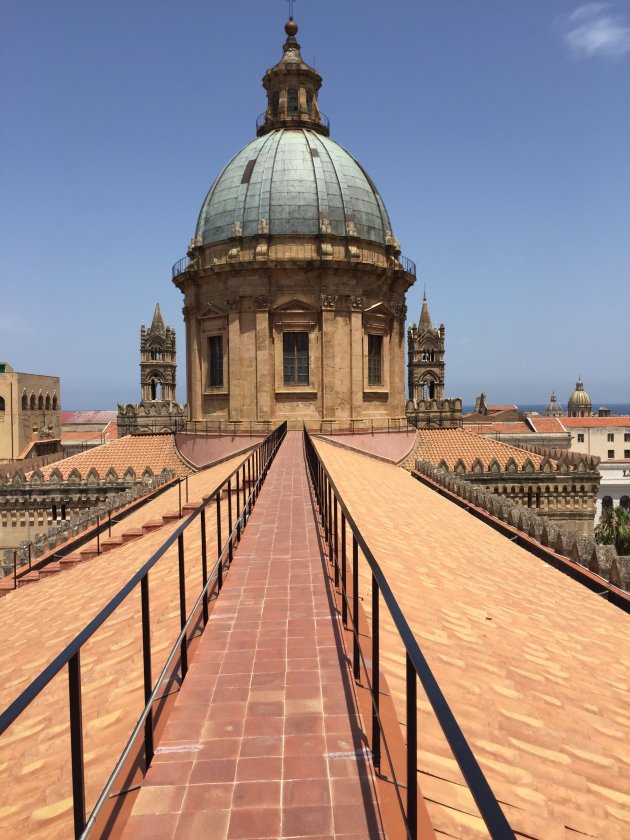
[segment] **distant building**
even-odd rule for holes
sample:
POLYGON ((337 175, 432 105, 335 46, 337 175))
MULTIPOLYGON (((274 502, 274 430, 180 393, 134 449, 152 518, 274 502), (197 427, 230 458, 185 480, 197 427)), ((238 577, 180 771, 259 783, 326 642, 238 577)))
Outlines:
POLYGON ((176 431, 184 427, 186 416, 186 407, 176 402, 176 337, 174 328, 165 325, 158 302, 155 309, 151 325, 148 330, 143 323, 140 333, 140 366, 141 402, 137 404, 119 404, 117 422, 119 438, 131 434, 176 431))
POLYGON ((580 377, 576 383, 575 390, 569 398, 568 403, 568 408, 567 413, 569 417, 590 417, 592 414, 592 402, 590 396, 584 389, 584 385, 580 377))
POLYGON ((557 397, 554 390, 551 395, 550 400, 546 408, 544 413, 546 417, 558 417, 563 416, 564 412, 560 403, 558 402, 557 397))
POLYGON ((64 455, 70 456, 110 441, 117 437, 116 412, 111 410, 81 410, 77 411, 61 411, 61 438, 64 455))
POLYGON ((0 463, 9 463, 15 460, 50 454, 59 451, 61 431, 60 426, 60 381, 58 377, 16 372, 7 362, 0 362, 0 463))
POLYGON ((414 322, 407 332, 408 358, 408 398, 405 411, 407 418, 418 428, 454 428, 462 425, 462 404, 460 399, 444 398, 445 370, 445 328, 443 323, 435 328, 431 321, 426 294, 424 294, 420 316, 417 326, 414 322))

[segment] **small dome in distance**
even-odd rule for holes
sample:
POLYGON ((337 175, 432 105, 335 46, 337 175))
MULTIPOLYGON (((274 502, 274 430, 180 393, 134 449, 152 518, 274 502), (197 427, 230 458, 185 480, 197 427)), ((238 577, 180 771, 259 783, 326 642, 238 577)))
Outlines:
POLYGON ((569 417, 580 417, 591 416, 592 412, 592 402, 590 396, 584 389, 583 383, 579 377, 575 389, 568 401, 568 413, 569 417))

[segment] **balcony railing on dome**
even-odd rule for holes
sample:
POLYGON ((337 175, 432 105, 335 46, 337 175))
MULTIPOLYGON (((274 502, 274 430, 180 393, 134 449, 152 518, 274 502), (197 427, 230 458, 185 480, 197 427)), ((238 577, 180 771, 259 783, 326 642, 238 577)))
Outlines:
POLYGON ((401 255, 398 259, 404 271, 409 273, 416 277, 416 264, 411 259, 401 255))
MULTIPOLYGON (((94 827, 97 818, 108 799, 116 796, 112 789, 125 763, 133 753, 137 740, 143 738, 144 766, 147 770, 154 757, 155 704, 165 700, 158 693, 165 681, 176 676, 181 685, 188 671, 188 649, 194 635, 209 625, 209 596, 219 594, 234 557, 234 549, 238 544, 276 453, 286 434, 286 420, 259 443, 233 472, 216 487, 209 494, 86 626, 41 672, 0 715, 0 736, 21 716, 48 685, 65 670, 68 676, 69 698, 71 781, 75 838, 86 838, 94 827), (84 646, 113 614, 134 592, 140 595, 140 607, 136 629, 141 637, 143 683, 145 704, 126 745, 90 815, 86 819, 86 788, 84 758, 84 714, 82 708, 81 652, 84 646), (156 682, 152 676, 155 654, 151 645, 151 619, 149 595, 149 573, 175 543, 178 557, 178 577, 173 581, 174 601, 179 600, 181 632, 175 640, 156 682), (201 566, 202 588, 191 609, 186 593, 186 565, 198 562, 201 566), (216 561, 212 546, 207 544, 206 514, 212 515, 216 509, 216 561), (192 542, 196 539, 192 527, 196 524, 200 527, 201 553, 191 548, 185 551, 185 540, 192 542), (222 539, 222 499, 227 503, 227 536, 222 539)), ((56 709, 58 721, 67 719, 64 708, 56 709)))
MULTIPOLYGON (((385 253, 372 249, 355 248, 354 252, 356 256, 351 259, 354 262, 386 267, 388 263, 388 258, 385 253)), ((219 250, 215 247, 212 252, 212 258, 209 265, 216 265, 240 261, 241 257, 240 252, 234 260, 230 260, 230 255, 234 250, 234 245, 227 245, 219 250)), ((191 268, 203 268, 203 263, 198 259, 191 260, 189 256, 186 256, 176 262, 172 268, 172 280, 191 268)), ((402 255, 396 258, 402 270, 416 277, 416 264, 410 259, 402 255)), ((311 254, 309 257, 307 244, 307 255, 302 258, 306 261, 315 260, 321 261, 322 259, 317 243, 313 241, 311 254)), ((243 259, 253 259, 253 256, 245 250, 243 259)))
MULTIPOLYGON (((267 110, 259 115, 256 121, 256 127, 257 131, 262 128, 267 120, 267 110)), ((329 130, 330 128, 330 122, 328 117, 320 111, 319 114, 319 123, 329 130)), ((283 117, 272 117, 273 121, 277 120, 278 122, 283 121, 283 117)), ((287 124, 289 124, 293 121, 294 117, 286 117, 287 124)), ((314 116, 307 118, 317 122, 314 116)))
POLYGON ((315 503, 320 518, 323 541, 326 545, 329 564, 334 567, 334 586, 340 601, 341 622, 352 638, 351 664, 354 679, 369 690, 372 709, 370 748, 376 773, 383 774, 382 765, 387 762, 405 824, 407 840, 418 840, 418 764, 417 685, 419 681, 491 837, 495 840, 514 840, 514 834, 471 749, 454 716, 377 560, 372 553, 318 453, 308 432, 304 426, 304 448, 315 503), (390 615, 385 621, 395 628, 404 649, 406 696, 406 778, 404 782, 398 777, 384 728, 381 707, 380 664, 380 607, 382 603, 390 615), (371 579, 370 592, 360 592, 359 573, 360 556, 368 566, 371 579), (371 618, 369 631, 359 603, 364 598, 371 601, 371 618))

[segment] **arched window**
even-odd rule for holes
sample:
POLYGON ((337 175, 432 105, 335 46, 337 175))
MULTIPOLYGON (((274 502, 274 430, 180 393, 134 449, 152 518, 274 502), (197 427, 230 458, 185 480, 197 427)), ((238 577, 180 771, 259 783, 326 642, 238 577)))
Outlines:
POLYGON ((58 410, 58 401, 56 393, 54 393, 52 399, 52 410, 54 411, 58 410))
POLYGON ((624 495, 624 496, 621 497, 620 502, 620 506, 627 510, 630 510, 630 497, 624 495))
POLYGON ((21 407, 23 411, 29 410, 28 409, 28 397, 25 391, 24 391, 22 395, 21 402, 21 407))
POLYGON ((298 116, 298 93, 296 89, 289 89, 287 97, 287 112, 288 116, 298 116))
POLYGON ((151 400, 153 401, 162 400, 162 384, 158 378, 154 377, 151 381, 151 400))
POLYGON ((429 384, 429 399, 434 399, 435 397, 435 384, 432 380, 429 384))
POLYGON ((36 410, 36 398, 33 392, 30 397, 30 410, 32 411, 36 410))
POLYGON ((306 97, 306 101, 307 113, 309 117, 313 117, 313 92, 308 92, 306 97))
POLYGON ((48 412, 51 408, 51 399, 49 394, 47 394, 45 400, 45 408, 48 412))
POLYGON ((602 508, 612 508, 613 506, 613 502, 611 497, 609 496, 604 496, 602 500, 602 508))
POLYGON ((42 394, 40 392, 37 403, 38 410, 42 411, 44 408, 44 399, 42 394))
POLYGON ((0 413, 4 413, 5 411, 5 400, 1 395, 0 397, 0 413))
POLYGON ((150 352, 150 356, 151 360, 160 361, 163 359, 163 352, 161 348, 157 347, 151 347, 150 352))
POLYGON ((272 96, 272 117, 278 117, 279 111, 279 105, 280 99, 279 92, 275 92, 272 96))

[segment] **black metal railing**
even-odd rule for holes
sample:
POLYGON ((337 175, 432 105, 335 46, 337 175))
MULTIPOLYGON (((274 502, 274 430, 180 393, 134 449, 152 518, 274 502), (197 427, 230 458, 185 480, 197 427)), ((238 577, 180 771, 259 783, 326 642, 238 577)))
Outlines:
POLYGON ((64 667, 68 667, 73 811, 75 838, 86 837, 108 797, 119 772, 130 755, 137 737, 144 730, 145 768, 151 764, 154 751, 153 705, 157 698, 158 691, 174 661, 179 666, 182 682, 188 670, 188 631, 201 610, 203 628, 208 624, 208 595, 216 586, 219 592, 223 585, 223 578, 233 559, 233 547, 238 543, 276 452, 285 436, 287 425, 285 421, 266 437, 239 466, 210 493, 94 618, 0 715, 0 736, 11 726, 64 667), (82 710, 81 705, 81 648, 140 584, 145 707, 124 749, 88 820, 86 816, 82 710), (149 603, 149 572, 176 542, 178 547, 178 576, 181 631, 155 684, 152 679, 151 633, 149 603), (185 576, 186 569, 184 535, 196 519, 200 520, 202 589, 191 611, 187 615, 185 576), (208 570, 208 549, 206 537, 206 511, 212 503, 216 507, 217 527, 217 557, 212 569, 208 570), (227 494, 228 534, 226 540, 222 541, 221 514, 221 494, 225 489, 227 494), (233 494, 236 498, 236 511, 233 511, 233 494))
POLYGON ((398 260, 401 265, 403 270, 411 274, 415 277, 416 275, 416 265, 414 261, 407 257, 401 255, 398 258, 398 260))
POLYGON ((279 116, 269 116, 268 111, 264 111, 257 117, 256 124, 257 133, 267 122, 268 116, 270 121, 285 126, 289 126, 293 123, 302 119, 311 121, 315 124, 318 123, 329 130, 330 128, 330 121, 328 117, 320 111, 318 117, 305 115, 279 116))
POLYGON ((342 624, 353 633, 352 667, 354 679, 360 681, 362 669, 371 698, 372 714, 370 746, 376 771, 381 773, 382 745, 385 749, 409 839, 416 840, 418 835, 417 766, 417 683, 419 679, 488 830, 493 840, 514 840, 514 834, 463 734, 377 561, 348 510, 333 480, 318 454, 306 427, 304 433, 305 454, 330 562, 334 567, 334 582, 341 599, 342 624), (381 599, 387 608, 405 649, 406 661, 406 783, 397 778, 380 713, 380 629, 379 612, 381 599), (369 668, 362 649, 359 628, 359 548, 371 571, 371 649, 366 658, 372 661, 369 668), (351 536, 351 570, 348 569, 348 528, 351 536), (406 788, 405 802, 401 791, 406 788), (348 574, 352 584, 348 587, 348 574))
POLYGON ((172 268, 172 279, 174 279, 178 276, 183 273, 190 268, 197 268, 199 264, 197 259, 192 259, 188 256, 182 258, 175 263, 172 268))

